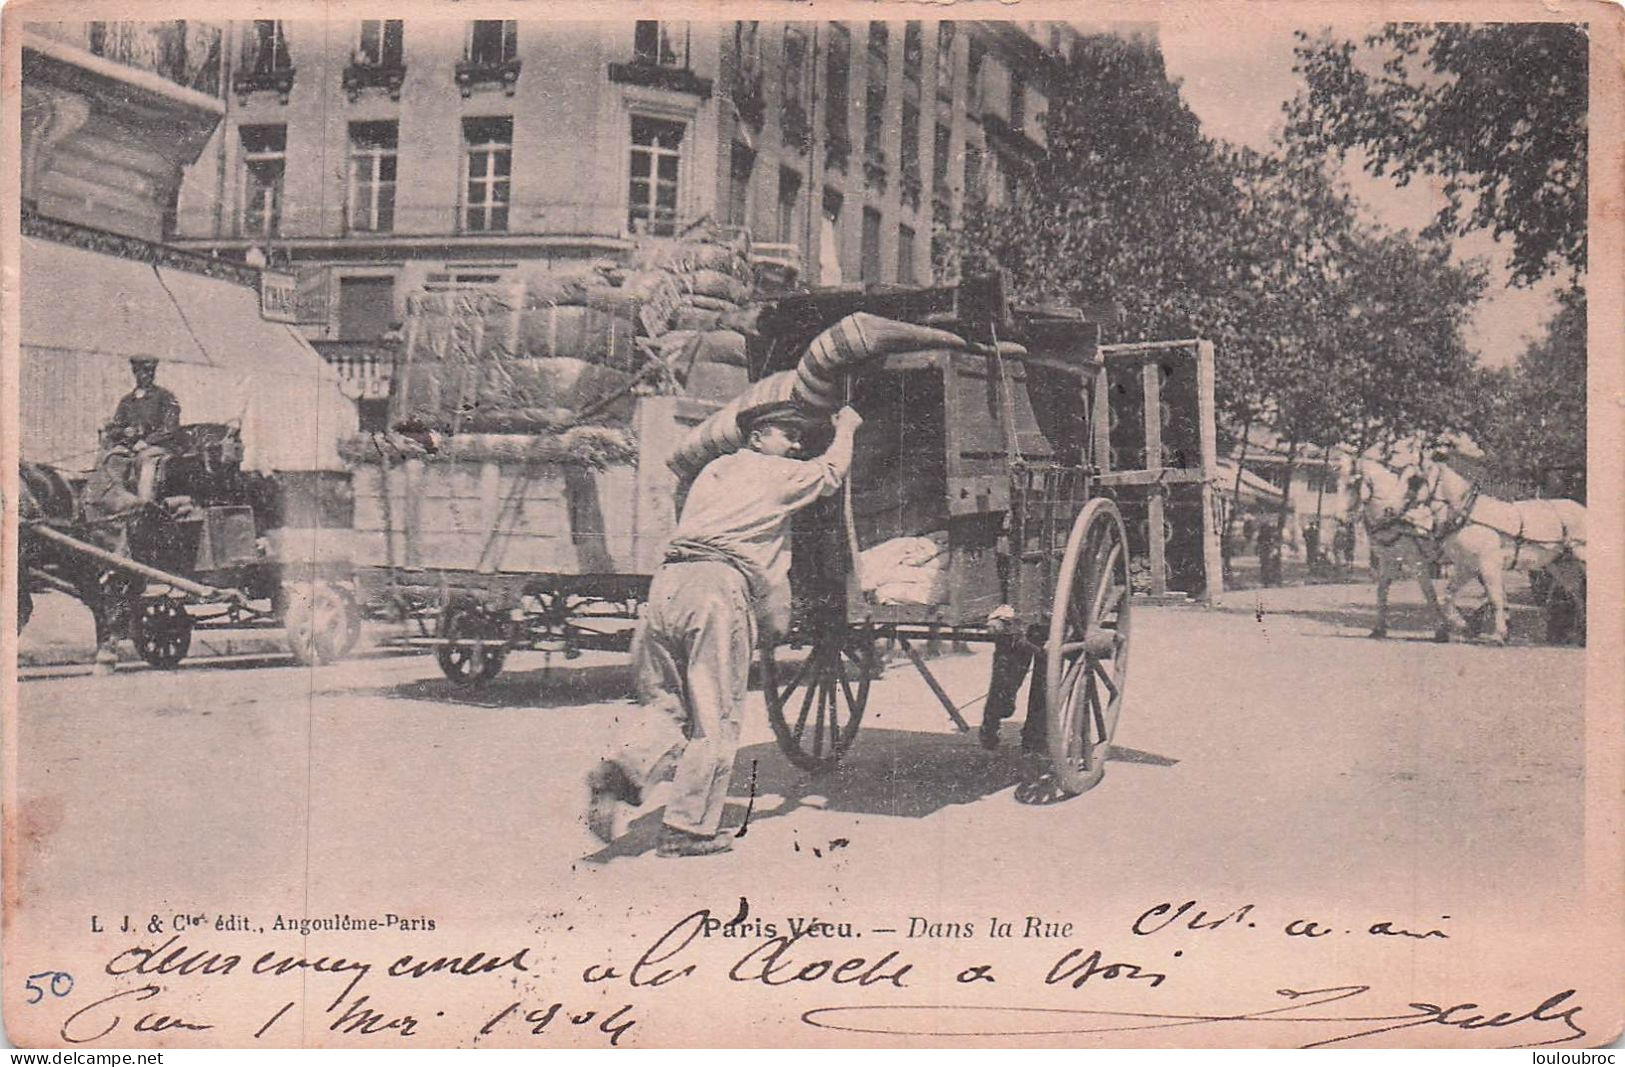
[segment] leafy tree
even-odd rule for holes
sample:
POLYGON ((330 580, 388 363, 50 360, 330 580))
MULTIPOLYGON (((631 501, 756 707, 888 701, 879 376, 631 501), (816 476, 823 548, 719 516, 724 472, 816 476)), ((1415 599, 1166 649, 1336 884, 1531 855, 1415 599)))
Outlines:
POLYGON ((1360 41, 1299 35, 1297 69, 1307 86, 1289 108, 1288 135, 1319 151, 1364 149, 1368 171, 1406 184, 1418 173, 1439 177, 1447 202, 1430 229, 1430 236, 1459 235, 1483 228, 1512 238, 1514 280, 1531 283, 1565 266, 1577 275, 1586 265, 1588 44, 1584 28, 1563 23, 1441 24, 1392 24, 1360 41))
POLYGON ((1586 290, 1576 285, 1559 296, 1559 309, 1547 325, 1544 337, 1529 345, 1512 367, 1486 371, 1481 375, 1479 401, 1470 430, 1495 473, 1521 485, 1523 491, 1585 499, 1587 395, 1586 290))
POLYGON ((1085 304, 1114 303, 1123 311, 1114 339, 1183 336, 1223 315, 1226 266, 1214 246, 1234 199, 1231 182, 1212 143, 1202 136, 1198 121, 1166 77, 1159 52, 1153 46, 1105 35, 1084 38, 1051 99, 1046 121, 1049 150, 1024 177, 1014 202, 971 204, 956 243, 963 269, 969 272, 995 264, 1005 271, 1017 298, 1085 304))

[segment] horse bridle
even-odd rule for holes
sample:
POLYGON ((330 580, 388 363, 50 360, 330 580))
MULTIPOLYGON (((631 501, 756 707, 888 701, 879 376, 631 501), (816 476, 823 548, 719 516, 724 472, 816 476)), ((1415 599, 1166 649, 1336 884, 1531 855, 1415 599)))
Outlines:
MULTIPOLYGON (((1431 487, 1428 501, 1421 501, 1417 495, 1419 490, 1418 481, 1425 483, 1419 472, 1412 480, 1406 480, 1406 495, 1400 506, 1383 506, 1383 517, 1373 522, 1366 518, 1367 533, 1380 547, 1391 548, 1405 537, 1437 544, 1438 537, 1432 529, 1425 529, 1409 518, 1409 513, 1417 507, 1431 505, 1432 498, 1431 487)), ((1362 506, 1370 499, 1370 481, 1362 471, 1356 474, 1357 496, 1362 506)), ((1397 469, 1382 461, 1371 460, 1402 479, 1404 479, 1404 469, 1397 469)))

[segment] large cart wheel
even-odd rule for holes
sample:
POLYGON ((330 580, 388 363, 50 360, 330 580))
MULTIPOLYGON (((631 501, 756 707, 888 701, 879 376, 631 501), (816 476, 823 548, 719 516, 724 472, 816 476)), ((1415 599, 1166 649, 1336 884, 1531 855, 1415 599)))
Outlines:
POLYGON ((193 626, 193 621, 181 601, 168 596, 140 597, 132 606, 130 617, 130 637, 139 655, 151 666, 162 669, 173 669, 183 660, 189 649, 193 626))
POLYGON ((283 618, 289 650, 299 663, 307 665, 333 662, 342 658, 353 648, 359 636, 361 624, 360 611, 353 598, 327 581, 298 586, 287 591, 283 618))
POLYGON ((453 599, 442 611, 436 636, 447 642, 437 648, 437 658, 444 675, 456 685, 472 688, 486 684, 500 672, 507 654, 505 618, 500 614, 471 599, 453 599))
POLYGON ((832 771, 851 746, 861 724, 874 671, 874 638, 867 628, 848 629, 842 624, 823 630, 800 665, 781 673, 770 646, 761 649, 761 680, 770 723, 780 747, 793 764, 816 775, 832 771))
POLYGON ((1129 553, 1123 521, 1114 503, 1099 497, 1089 501, 1073 525, 1060 570, 1046 649, 1047 745, 1056 782, 1066 793, 1079 794, 1100 782, 1120 714, 1127 673, 1130 632, 1129 553))

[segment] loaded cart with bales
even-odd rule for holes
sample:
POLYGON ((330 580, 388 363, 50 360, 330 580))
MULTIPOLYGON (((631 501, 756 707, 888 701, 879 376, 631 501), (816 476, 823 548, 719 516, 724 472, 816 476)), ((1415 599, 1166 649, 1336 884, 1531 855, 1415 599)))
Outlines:
MULTIPOLYGON (((891 640, 909 657, 959 730, 968 728, 915 646, 935 639, 993 643, 996 685, 1013 692, 1032 669, 1028 741, 1047 754, 1060 790, 1078 793, 1098 782, 1123 703, 1130 644, 1130 603, 1151 555, 1164 573, 1172 543, 1146 545, 1171 513, 1161 495, 1186 485, 1205 493, 1212 453, 1210 366, 1204 345, 1171 344, 1160 363, 1144 345, 1125 353, 1141 416, 1110 417, 1126 386, 1122 358, 1097 344, 1098 330, 1071 309, 1010 309, 992 281, 935 289, 819 291, 761 302, 747 315, 725 307, 685 332, 673 328, 687 293, 662 306, 590 292, 576 304, 552 303, 554 283, 532 283, 520 291, 430 294, 415 300, 394 398, 394 433, 357 440, 356 518, 367 601, 418 623, 410 642, 434 647, 447 677, 465 685, 489 681, 512 649, 624 649, 688 483, 710 460, 744 446, 737 412, 767 401, 790 401, 816 417, 849 402, 865 417, 846 490, 798 514, 793 531, 793 626, 761 649, 761 683, 776 740, 793 763, 816 774, 836 767, 855 740, 865 712, 881 640, 891 640), (1182 375, 1191 378, 1191 447, 1163 455, 1170 405, 1153 394, 1182 375), (1146 447, 1126 449, 1122 418, 1143 420, 1146 447), (1146 463, 1125 471, 1112 464, 1132 454, 1146 463)), ((1200 544, 1213 541, 1208 500, 1191 511, 1200 544)))
MULTIPOLYGON (((890 641, 908 657, 958 730, 969 728, 915 645, 940 639, 995 645, 993 686, 1011 702, 1029 667, 1033 675, 1025 744, 1047 756, 1059 792, 1078 793, 1098 783, 1123 705, 1129 657, 1131 592, 1166 590, 1170 559, 1183 558, 1177 543, 1148 544, 1170 512, 1160 494, 1187 485, 1202 493, 1213 462, 1210 348, 1200 341, 1114 348, 1098 345, 1098 330, 1073 309, 1010 308, 992 279, 936 289, 815 292, 784 297, 761 307, 750 349, 751 370, 759 376, 744 404, 782 396, 815 413, 850 403, 864 418, 846 491, 797 514, 793 542, 794 624, 776 648, 770 641, 760 651, 764 699, 778 744, 794 763, 816 774, 834 768, 854 743, 866 710, 879 642, 890 641), (1158 441, 1166 429, 1176 436, 1189 424, 1189 449, 1165 450, 1158 441), (1139 419, 1147 446, 1128 451, 1125 422, 1139 419), (1192 389, 1157 397, 1164 384, 1188 382, 1192 389), (1141 576, 1153 556, 1162 582, 1141 576), (1145 462, 1128 470, 1118 465, 1131 456, 1145 462)), ((671 461, 685 479, 727 446, 733 421, 726 408, 690 434, 671 461)), ((1208 564, 1200 573, 1217 578, 1217 553, 1209 501, 1190 512, 1208 564)), ((812 455, 828 442, 807 440, 812 455)))
POLYGON ((676 479, 663 460, 678 439, 747 385, 742 304, 751 291, 752 269, 745 243, 709 236, 690 240, 648 240, 634 249, 627 263, 524 276, 509 286, 420 293, 409 300, 401 358, 391 388, 390 432, 358 436, 346 444, 354 475, 356 552, 368 612, 411 622, 406 643, 433 648, 448 679, 473 686, 493 679, 512 649, 622 649, 673 522, 676 479))

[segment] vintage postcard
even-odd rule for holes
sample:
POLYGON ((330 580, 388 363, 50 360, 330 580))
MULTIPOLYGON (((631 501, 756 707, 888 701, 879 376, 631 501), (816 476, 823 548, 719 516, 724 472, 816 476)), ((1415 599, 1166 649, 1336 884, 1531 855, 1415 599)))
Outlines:
POLYGON ((15 1046, 44 1049, 815 1046, 1590 1048, 1618 1040, 1625 1011, 1621 678, 1621 25, 1611 3, 377 3, 252 5, 16 0, 4 9, 4 838, 3 1028, 15 1046))

